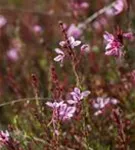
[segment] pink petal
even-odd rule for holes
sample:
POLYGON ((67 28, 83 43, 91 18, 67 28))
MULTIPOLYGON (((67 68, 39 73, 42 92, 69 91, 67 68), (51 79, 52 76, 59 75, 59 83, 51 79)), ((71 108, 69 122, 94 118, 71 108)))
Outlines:
POLYGON ((83 91, 81 95, 83 99, 85 97, 86 97, 92 92, 88 91, 84 91, 84 93, 83 91))
POLYGON ((59 41, 59 45, 63 47, 66 46, 66 42, 65 41, 61 41, 60 43, 59 41))
POLYGON ((123 37, 124 37, 130 40, 134 40, 133 39, 135 36, 132 32, 126 32, 128 33, 123 33, 123 37))
POLYGON ((68 39, 71 45, 75 42, 75 40, 73 36, 69 37, 68 39))
POLYGON ((64 55, 64 53, 61 49, 57 48, 55 50, 56 53, 64 55))
POLYGON ((81 41, 75 41, 73 44, 74 47, 80 45, 81 43, 81 41))
POLYGON ((63 56, 61 55, 59 55, 55 57, 54 60, 54 61, 58 62, 62 60, 63 58, 63 56))
POLYGON ((106 50, 111 48, 112 46, 112 44, 110 43, 108 43, 105 48, 106 50))
POLYGON ((53 108, 53 103, 50 102, 46 102, 46 105, 52 108, 53 108))
POLYGON ((100 114, 102 114, 102 111, 100 110, 96 112, 95 111, 94 115, 97 116, 100 114))
POLYGON ((82 93, 81 92, 80 89, 76 87, 75 89, 74 87, 74 92, 78 94, 82 93))
POLYGON ((70 104, 76 104, 78 102, 74 100, 68 100, 67 102, 70 104))
POLYGON ((113 55, 113 51, 111 50, 109 50, 105 52, 105 55, 109 55, 107 56, 112 55, 113 55))
POLYGON ((104 39, 108 42, 112 42, 110 41, 114 40, 114 36, 106 31, 104 35, 103 34, 104 39))

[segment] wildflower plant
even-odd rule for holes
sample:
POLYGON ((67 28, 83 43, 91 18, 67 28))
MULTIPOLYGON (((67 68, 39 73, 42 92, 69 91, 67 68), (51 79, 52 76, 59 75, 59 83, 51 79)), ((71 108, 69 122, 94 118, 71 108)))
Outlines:
POLYGON ((38 1, 34 4, 31 0, 29 2, 25 0, 24 1, 0 2, 1 7, 0 22, 0 49, 1 53, 0 58, 0 109, 1 113, 0 124, 0 149, 5 150, 99 150, 134 150, 135 145, 134 141, 135 133, 134 125, 135 119, 135 59, 135 53, 134 49, 135 45, 134 8, 135 2, 126 0, 112 0, 112 2, 105 0, 96 0, 92 1, 85 0, 55 1, 38 1))

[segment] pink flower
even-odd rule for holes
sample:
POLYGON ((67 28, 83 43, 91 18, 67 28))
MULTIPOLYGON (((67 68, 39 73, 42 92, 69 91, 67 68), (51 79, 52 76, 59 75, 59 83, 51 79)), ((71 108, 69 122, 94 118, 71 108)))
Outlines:
POLYGON ((67 104, 64 104, 60 106, 58 110, 58 118, 63 121, 71 119, 73 117, 76 110, 76 107, 72 106, 68 106, 67 104))
POLYGON ((52 108, 54 113, 53 114, 53 120, 59 120, 63 121, 71 119, 73 117, 76 110, 76 107, 72 106, 68 106, 67 104, 62 101, 60 102, 56 102, 50 103, 52 102, 47 102, 46 105, 52 108))
POLYGON ((60 101, 62 102, 46 102, 46 105, 54 109, 55 108, 57 108, 61 106, 64 102, 65 101, 60 101))
POLYGON ((39 25, 34 25, 33 30, 35 33, 41 33, 43 30, 41 26, 39 25))
POLYGON ((7 51, 7 56, 10 60, 15 61, 17 61, 19 59, 18 50, 15 48, 11 48, 11 49, 7 51))
POLYGON ((75 24, 71 24, 67 31, 67 34, 69 37, 72 36, 76 38, 80 37, 82 33, 82 30, 78 28, 75 24))
POLYGON ((81 8, 83 9, 87 9, 89 7, 89 3, 85 2, 82 2, 80 5, 81 8))
POLYGON ((133 32, 126 32, 128 33, 123 33, 123 37, 128 39, 129 40, 133 41, 132 40, 134 39, 135 35, 133 32))
POLYGON ((116 0, 116 1, 112 7, 106 11, 106 14, 110 16, 114 16, 120 14, 124 9, 124 1, 122 0, 116 0))
POLYGON ((7 20, 4 16, 0 15, 0 28, 2 28, 7 22, 7 20))
POLYGON ((119 102, 118 101, 117 99, 106 97, 108 98, 101 97, 97 97, 95 100, 94 99, 92 104, 94 109, 96 109, 96 112, 93 114, 97 116, 98 115, 104 112, 102 111, 107 107, 105 106, 111 105, 115 105, 119 102))
POLYGON ((90 91, 85 91, 81 92, 79 88, 75 87, 77 88, 74 88, 74 91, 70 93, 72 95, 73 99, 74 100, 68 100, 67 102, 70 104, 74 104, 78 103, 83 99, 87 97, 90 93, 90 91))
POLYGON ((63 47, 67 47, 68 45, 67 45, 69 41, 69 43, 70 45, 68 46, 72 46, 70 47, 73 48, 81 44, 81 41, 73 39, 75 38, 73 37, 72 36, 68 38, 68 41, 63 41, 62 41, 58 44, 63 47))
POLYGON ((106 49, 105 47, 106 50, 105 55, 109 55, 114 56, 120 58, 121 57, 123 53, 122 52, 123 45, 122 44, 118 39, 119 38, 116 38, 111 34, 107 32, 105 32, 105 34, 103 36, 107 44, 106 45, 106 49))
POLYGON ((6 130, 5 132, 1 131, 0 132, 0 142, 4 144, 9 141, 9 132, 6 130))
POLYGON ((60 49, 58 47, 57 49, 56 47, 55 52, 59 55, 55 57, 54 60, 54 61, 59 62, 60 62, 62 67, 63 63, 65 56, 64 52, 60 49))

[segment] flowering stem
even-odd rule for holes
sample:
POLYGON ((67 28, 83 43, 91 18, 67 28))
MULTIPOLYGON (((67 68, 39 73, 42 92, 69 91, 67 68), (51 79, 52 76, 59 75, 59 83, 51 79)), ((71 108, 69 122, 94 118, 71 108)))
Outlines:
MULTIPOLYGON (((34 101, 36 100, 34 96, 33 98, 25 98, 21 99, 13 100, 9 102, 7 102, 0 104, 0 107, 3 107, 9 105, 13 105, 13 104, 21 102, 34 101)), ((45 98, 37 97, 38 102, 40 100, 44 100, 42 101, 47 100, 49 99, 47 98, 45 98)))
POLYGON ((67 43, 67 46, 66 44, 68 51, 69 55, 71 58, 72 62, 72 66, 73 72, 76 78, 76 83, 77 87, 80 87, 81 88, 79 76, 76 70, 76 65, 77 59, 75 54, 70 44, 70 41, 68 40, 68 36, 63 24, 63 22, 60 22, 59 24, 62 32, 64 36, 64 38, 67 43))

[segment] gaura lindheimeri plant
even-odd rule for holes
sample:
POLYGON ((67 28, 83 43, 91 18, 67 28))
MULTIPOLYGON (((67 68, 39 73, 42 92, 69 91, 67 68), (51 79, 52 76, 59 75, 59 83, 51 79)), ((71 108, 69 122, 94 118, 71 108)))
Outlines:
POLYGON ((90 91, 85 91, 81 92, 81 90, 79 88, 75 87, 73 92, 70 93, 73 99, 74 100, 68 100, 67 102, 70 104, 75 104, 79 103, 82 99, 86 98, 90 93, 90 91))
POLYGON ((60 64, 62 67, 65 56, 64 52, 60 49, 58 47, 57 49, 56 47, 55 52, 59 55, 55 57, 54 60, 54 61, 59 62, 60 62, 60 64))
POLYGON ((68 41, 63 41, 62 41, 58 44, 62 47, 66 47, 71 46, 71 48, 73 48, 80 45, 81 43, 82 42, 78 40, 74 40, 76 39, 72 36, 68 38, 68 41), (68 42, 69 42, 70 45, 68 45, 68 42))
POLYGON ((116 105, 118 102, 118 100, 113 98, 107 97, 98 97, 92 101, 92 105, 95 110, 96 108, 96 112, 93 114, 96 116, 103 113, 105 110, 107 106, 112 105, 116 105))
POLYGON ((70 106, 67 104, 63 102, 65 101, 60 101, 62 102, 56 102, 50 103, 52 102, 47 102, 46 105, 52 108, 53 112, 52 121, 58 121, 56 120, 64 121, 69 120, 74 116, 76 109, 76 107, 74 106, 70 106))

